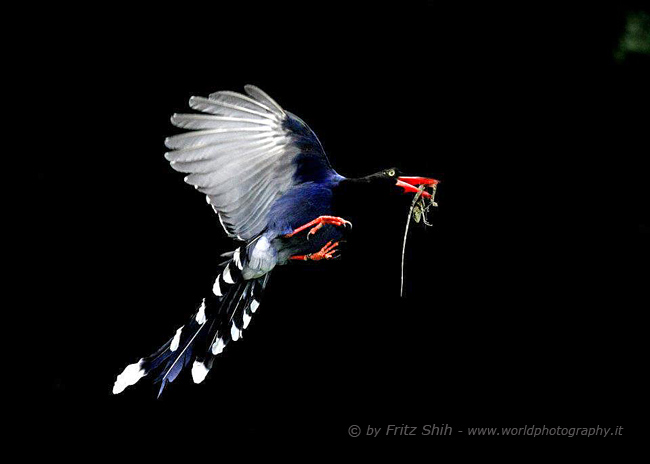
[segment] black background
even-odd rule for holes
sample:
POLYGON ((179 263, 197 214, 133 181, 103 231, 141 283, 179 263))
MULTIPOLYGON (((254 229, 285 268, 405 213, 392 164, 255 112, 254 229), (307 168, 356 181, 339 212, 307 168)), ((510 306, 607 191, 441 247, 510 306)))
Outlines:
MULTIPOLYGON (((502 7, 420 2, 377 6, 291 5, 235 9, 184 4, 137 9, 112 5, 38 12, 36 42, 24 56, 27 109, 51 122, 24 141, 38 146, 25 199, 33 286, 27 296, 39 319, 38 347, 47 346, 34 369, 45 391, 25 423, 29 431, 47 439, 49 448, 69 452, 87 443, 106 451, 138 440, 147 449, 183 436, 212 448, 233 439, 346 440, 349 425, 449 424, 456 430, 481 426, 623 426, 632 435, 634 408, 629 405, 628 337, 631 312, 638 306, 629 290, 648 229, 643 188, 622 204, 610 199, 635 184, 647 123, 648 59, 637 56, 618 64, 613 57, 632 2, 615 8, 502 7), (188 97, 225 89, 240 91, 247 82, 261 87, 285 108, 303 118, 319 136, 337 172, 354 177, 395 165, 406 173, 440 178, 433 229, 413 224, 407 248, 405 298, 399 298, 401 240, 410 198, 396 191, 367 199, 365 218, 355 224, 340 262, 288 266, 274 271, 264 301, 241 342, 231 345, 202 385, 194 385, 186 372, 158 399, 148 377, 116 397, 110 392, 117 373, 167 340, 210 290, 220 253, 234 248, 203 199, 164 160, 163 137, 175 133, 168 116, 186 110, 188 97), (621 238, 614 229, 628 226, 616 213, 633 205, 639 240, 621 238)), ((624 437, 582 440, 585 446, 624 441, 624 437)), ((470 440, 458 432, 452 437, 419 438, 436 442, 470 440)))

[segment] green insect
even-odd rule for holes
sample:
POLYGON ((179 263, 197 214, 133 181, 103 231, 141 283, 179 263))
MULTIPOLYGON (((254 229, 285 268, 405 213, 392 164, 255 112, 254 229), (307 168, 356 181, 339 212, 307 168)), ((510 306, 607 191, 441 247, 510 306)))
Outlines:
POLYGON ((423 212, 421 203, 418 203, 418 204, 414 206, 412 215, 416 223, 419 223, 423 212))
POLYGON ((404 259, 406 244, 411 217, 418 223, 422 220, 425 226, 432 226, 432 224, 428 222, 427 215, 431 207, 437 207, 438 205, 434 200, 437 186, 434 184, 431 188, 430 198, 427 200, 422 194, 426 188, 426 185, 421 185, 412 202, 407 219, 403 242, 401 268, 401 279, 400 296, 403 295, 404 269, 404 259))

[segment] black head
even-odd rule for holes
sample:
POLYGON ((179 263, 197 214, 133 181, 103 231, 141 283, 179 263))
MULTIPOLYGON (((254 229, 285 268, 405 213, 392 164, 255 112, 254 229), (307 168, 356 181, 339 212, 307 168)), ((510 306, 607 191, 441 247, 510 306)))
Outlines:
POLYGON ((362 178, 360 180, 370 183, 376 184, 395 185, 396 182, 401 173, 396 167, 386 169, 362 178))

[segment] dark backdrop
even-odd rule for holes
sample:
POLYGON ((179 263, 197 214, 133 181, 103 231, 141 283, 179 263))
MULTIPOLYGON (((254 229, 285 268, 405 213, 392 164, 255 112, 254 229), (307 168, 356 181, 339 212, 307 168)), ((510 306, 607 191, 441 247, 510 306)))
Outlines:
MULTIPOLYGON (((35 371, 46 390, 27 425, 64 452, 82 442, 116 449, 139 438, 144 444, 185 434, 213 448, 226 438, 346 439, 349 425, 449 424, 456 430, 477 426, 629 426, 626 315, 634 306, 627 288, 640 242, 621 241, 612 230, 622 205, 607 199, 635 183, 635 165, 618 161, 639 158, 644 121, 639 109, 647 106, 648 56, 636 55, 617 61, 615 55, 631 4, 613 9, 501 8, 421 3, 355 7, 324 5, 234 9, 185 5, 140 9, 104 6, 76 12, 59 9, 39 15, 38 45, 24 59, 29 70, 27 107, 52 122, 25 141, 44 145, 33 159, 33 188, 27 193, 34 286, 27 296, 40 316, 39 346, 47 346, 35 371), (274 272, 261 307, 242 340, 228 347, 203 385, 194 386, 186 372, 158 399, 148 377, 116 397, 110 392, 117 373, 170 338, 211 288, 220 253, 234 248, 206 203, 164 160, 164 137, 175 132, 168 116, 187 110, 187 98, 221 89, 241 91, 247 82, 261 87, 285 108, 303 118, 319 136, 336 170, 346 176, 364 175, 388 167, 441 179, 432 229, 413 224, 407 248, 405 298, 399 298, 401 240, 410 196, 367 197, 367 221, 355 225, 340 262, 287 266, 274 272)), ((642 240, 648 231, 642 205, 634 209, 642 240)), ((436 441, 464 439, 462 431, 436 441)))

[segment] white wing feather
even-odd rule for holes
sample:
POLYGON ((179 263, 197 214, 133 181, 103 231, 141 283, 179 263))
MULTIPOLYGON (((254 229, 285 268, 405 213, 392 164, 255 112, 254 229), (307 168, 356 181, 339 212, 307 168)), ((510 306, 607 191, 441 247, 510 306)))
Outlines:
POLYGON ((171 119, 172 125, 192 131, 168 137, 165 142, 170 151, 164 155, 175 170, 189 174, 184 180, 208 196, 208 202, 219 215, 220 221, 229 236, 244 240, 248 240, 256 236, 266 227, 268 213, 274 201, 292 186, 295 167, 292 162, 299 151, 292 143, 292 134, 282 127, 287 115, 278 104, 255 86, 245 86, 248 96, 228 91, 214 92, 209 98, 191 97, 189 107, 206 114, 174 114, 171 119))

